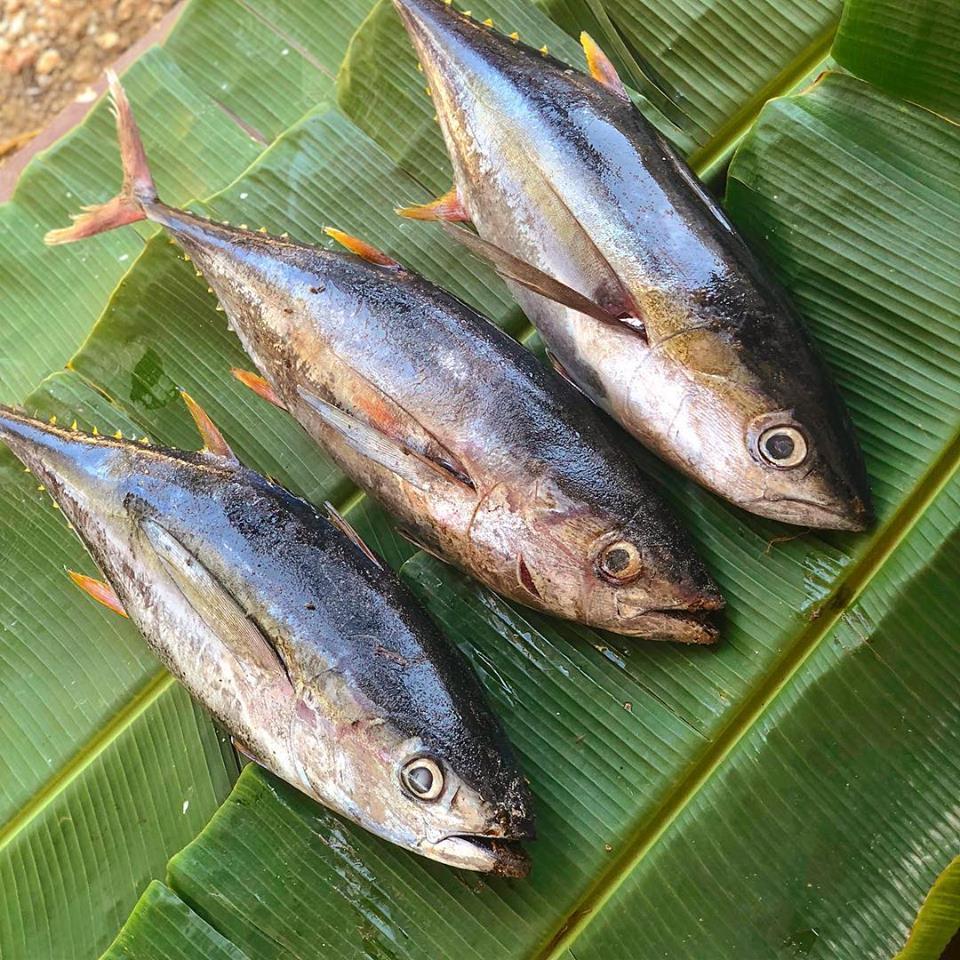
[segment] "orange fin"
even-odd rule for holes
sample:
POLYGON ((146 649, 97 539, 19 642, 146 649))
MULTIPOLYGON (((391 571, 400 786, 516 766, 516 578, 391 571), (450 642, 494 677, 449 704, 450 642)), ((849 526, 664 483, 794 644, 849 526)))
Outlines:
POLYGON ((333 506, 328 500, 324 504, 330 523, 336 528, 349 540, 354 544, 372 561, 383 570, 383 564, 379 557, 368 547, 354 528, 333 506))
POLYGON ((107 582, 93 578, 72 570, 67 570, 68 575, 74 584, 94 600, 110 609, 127 619, 128 615, 114 590, 107 582))
POLYGON ((73 216, 74 223, 69 227, 51 231, 45 235, 44 242, 53 245, 80 240, 131 223, 147 219, 144 205, 157 201, 157 194, 139 132, 129 101, 115 73, 108 69, 107 75, 117 126, 123 172, 123 180, 120 192, 106 203, 84 207, 84 212, 73 216))
POLYGON ((220 431, 209 416, 203 409, 185 390, 180 390, 181 395, 195 423, 203 441, 205 451, 235 462, 239 461, 220 431))
POLYGON ((461 202, 455 186, 448 193, 428 203, 394 209, 396 213, 403 217, 416 220, 431 221, 440 220, 450 222, 465 222, 471 219, 461 202))
POLYGON ((266 380, 260 374, 231 367, 231 373, 238 381, 258 395, 280 409, 286 411, 286 406, 266 380))
POLYGON ((355 255, 374 264, 399 270, 401 264, 365 241, 332 227, 325 227, 324 232, 355 255))
POLYGON ((595 41, 585 31, 580 34, 580 40, 585 52, 588 69, 592 77, 607 88, 611 92, 625 100, 629 101, 629 95, 613 64, 595 41))
POLYGON ((599 304, 575 290, 465 228, 444 224, 443 228, 452 237, 481 259, 488 263, 505 279, 513 281, 539 295, 605 323, 614 323, 624 325, 645 337, 641 320, 631 317, 618 317, 599 304))

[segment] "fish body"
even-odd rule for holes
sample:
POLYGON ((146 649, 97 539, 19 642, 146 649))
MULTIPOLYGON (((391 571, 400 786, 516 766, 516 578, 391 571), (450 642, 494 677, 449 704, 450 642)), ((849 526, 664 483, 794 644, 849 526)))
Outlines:
POLYGON ((723 600, 672 516, 621 449, 605 423, 578 392, 469 307, 383 255, 352 242, 365 256, 332 251, 215 223, 167 206, 148 191, 137 201, 145 216, 167 228, 214 289, 244 347, 268 382, 276 401, 292 414, 355 482, 376 497, 418 543, 473 575, 503 595, 548 612, 626 634, 703 643, 717 636, 704 614, 721 606, 723 600))
MULTIPOLYGON (((632 104, 608 61, 594 71, 601 82, 472 20, 438 0, 394 0, 425 71, 454 171, 457 219, 470 219, 481 237, 590 299, 609 314, 605 322, 511 282, 512 291, 552 352, 585 393, 659 456, 713 491, 754 513, 808 526, 863 529, 872 514, 861 452, 843 402, 813 349, 790 302, 683 161, 632 104)), ((586 37, 588 56, 599 52, 586 37)))
POLYGON ((62 430, 0 407, 0 439, 41 480, 90 551, 120 603, 164 664, 259 763, 318 801, 384 838, 427 856, 460 867, 519 875, 527 871, 526 857, 513 842, 533 835, 532 801, 510 747, 465 658, 447 642, 394 575, 352 543, 309 504, 230 458, 206 452, 188 453, 62 430), (429 799, 416 793, 429 778, 429 799))

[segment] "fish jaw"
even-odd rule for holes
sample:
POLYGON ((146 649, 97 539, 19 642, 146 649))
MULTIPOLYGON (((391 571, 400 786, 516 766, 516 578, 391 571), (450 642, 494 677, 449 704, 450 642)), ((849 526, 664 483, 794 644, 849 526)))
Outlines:
POLYGON ((425 843, 416 851, 427 857, 457 868, 513 878, 524 878, 529 874, 531 866, 530 856, 513 841, 500 839, 489 839, 472 836, 458 836, 452 835, 438 841, 425 843))

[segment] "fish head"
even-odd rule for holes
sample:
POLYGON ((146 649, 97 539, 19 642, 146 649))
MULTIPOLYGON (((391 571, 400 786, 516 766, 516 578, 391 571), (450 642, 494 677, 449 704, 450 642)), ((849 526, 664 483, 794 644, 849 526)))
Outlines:
POLYGON ((744 318, 734 336, 710 323, 670 340, 650 357, 660 388, 655 396, 636 400, 649 408, 651 421, 660 424, 659 437, 649 437, 648 442, 668 460, 680 457, 680 464, 704 484, 750 512, 777 520, 810 527, 858 531, 866 529, 873 518, 869 486, 860 449, 844 403, 807 342, 798 321, 784 322, 790 308, 785 304, 760 316, 744 318))
POLYGON ((375 643, 373 656, 351 676, 329 672, 301 692, 292 736, 304 790, 375 834, 419 854, 454 867, 514 877, 526 876, 530 862, 520 843, 535 836, 532 795, 511 748, 467 661, 430 627, 430 636, 420 636, 421 655, 415 660, 407 649, 391 649, 385 658, 379 653, 387 644, 375 643))
MULTIPOLYGON (((554 614, 623 635, 701 644, 713 642, 719 634, 709 615, 724 606, 721 594, 670 511, 639 476, 634 464, 626 457, 610 455, 602 464, 590 463, 578 483, 576 469, 561 482, 540 478, 513 513, 521 518, 509 535, 510 560, 504 567, 498 587, 503 593, 554 614)), ((493 505, 490 514, 479 510, 473 521, 477 536, 483 536, 485 525, 502 537, 506 512, 493 505)))

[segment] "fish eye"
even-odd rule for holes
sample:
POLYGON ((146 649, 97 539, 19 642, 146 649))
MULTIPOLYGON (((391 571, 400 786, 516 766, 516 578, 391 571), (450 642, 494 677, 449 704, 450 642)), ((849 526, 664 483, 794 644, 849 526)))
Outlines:
POLYGON ((780 468, 789 468, 798 466, 806 460, 808 452, 808 446, 805 438, 801 431, 792 426, 784 425, 776 425, 763 431, 758 440, 758 448, 761 456, 767 463, 780 468))
POLYGON ((634 579, 641 573, 642 565, 639 549, 632 543, 625 540, 620 540, 607 545, 601 552, 598 559, 598 567, 602 575, 613 582, 624 583, 634 579))
POLYGON ((430 758, 421 756, 408 761, 400 771, 400 780, 407 792, 416 799, 426 801, 432 801, 438 798, 444 790, 444 777, 438 764, 430 758))

